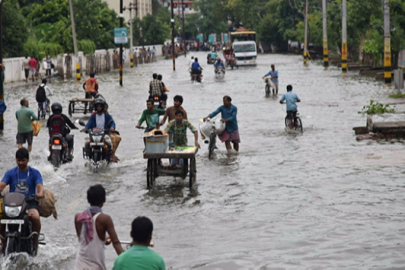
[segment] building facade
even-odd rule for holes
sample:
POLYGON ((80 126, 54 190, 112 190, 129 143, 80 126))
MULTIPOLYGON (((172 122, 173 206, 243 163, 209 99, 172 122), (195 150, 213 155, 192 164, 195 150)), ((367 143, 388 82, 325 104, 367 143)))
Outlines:
MULTIPOLYGON (((123 0, 123 6, 125 7, 124 14, 124 18, 125 22, 129 22, 130 18, 130 3, 132 3, 132 18, 133 18, 137 17, 141 19, 148 14, 152 14, 152 0, 123 0), (135 6, 137 6, 137 11, 135 10, 135 6)), ((118 14, 119 14, 120 8, 120 0, 101 0, 108 4, 108 6, 118 14)))

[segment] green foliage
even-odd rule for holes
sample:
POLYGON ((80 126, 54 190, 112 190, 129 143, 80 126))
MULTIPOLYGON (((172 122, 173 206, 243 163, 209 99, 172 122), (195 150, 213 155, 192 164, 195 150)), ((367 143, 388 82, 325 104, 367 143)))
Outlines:
POLYGON ((78 50, 84 52, 84 54, 91 54, 95 52, 96 48, 96 47, 95 43, 91 40, 88 40, 84 39, 86 40, 81 40, 77 42, 78 50))
POLYGON ((2 6, 3 11, 2 14, 2 22, 3 35, 2 39, 3 45, 3 58, 11 57, 15 57, 22 56, 23 46, 27 38, 27 34, 25 21, 23 16, 18 12, 18 1, 14 0, 10 0, 6 1, 3 1, 2 6))
POLYGON ((405 98, 405 93, 402 93, 398 94, 393 94, 389 95, 389 98, 405 98))
POLYGON ((59 44, 53 43, 42 42, 35 40, 37 39, 29 38, 25 44, 24 45, 24 49, 25 55, 36 58, 37 59, 41 59, 45 57, 47 55, 54 56, 63 53, 63 48, 59 44))
POLYGON ((395 113, 395 106, 391 107, 389 106, 391 105, 384 105, 378 102, 374 102, 374 100, 370 100, 370 104, 366 106, 363 106, 362 110, 357 112, 360 114, 364 114, 364 113, 368 115, 380 114, 387 113, 395 113))

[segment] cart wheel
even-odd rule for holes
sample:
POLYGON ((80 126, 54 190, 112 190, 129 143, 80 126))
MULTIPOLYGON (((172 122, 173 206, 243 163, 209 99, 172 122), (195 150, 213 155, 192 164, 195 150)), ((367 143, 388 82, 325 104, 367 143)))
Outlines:
POLYGON ((189 186, 191 189, 193 185, 196 181, 196 162, 195 158, 191 158, 190 160, 189 169, 190 169, 189 176, 189 186))
POLYGON ((69 103, 68 113, 70 117, 72 117, 73 111, 72 106, 72 102, 69 103))
POLYGON ((148 159, 147 164, 147 188, 150 188, 151 185, 150 184, 151 168, 151 163, 152 163, 151 159, 148 159))

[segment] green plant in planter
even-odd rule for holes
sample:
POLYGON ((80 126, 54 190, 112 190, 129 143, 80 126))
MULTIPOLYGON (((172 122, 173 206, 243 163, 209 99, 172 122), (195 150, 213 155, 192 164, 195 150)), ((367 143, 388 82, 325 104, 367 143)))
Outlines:
POLYGON ((389 106, 391 105, 385 105, 378 102, 373 101, 375 100, 370 100, 370 105, 364 106, 363 107, 361 111, 358 111, 359 114, 365 113, 368 115, 378 114, 389 113, 395 113, 395 106, 391 107, 389 106))

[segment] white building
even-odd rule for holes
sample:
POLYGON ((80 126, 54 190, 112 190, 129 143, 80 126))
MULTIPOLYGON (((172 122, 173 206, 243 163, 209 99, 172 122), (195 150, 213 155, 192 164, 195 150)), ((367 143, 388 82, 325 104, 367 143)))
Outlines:
MULTIPOLYGON (((125 22, 129 22, 130 18, 130 3, 132 3, 132 18, 135 18, 136 15, 135 4, 137 4, 137 15, 141 20, 145 15, 150 14, 152 14, 152 0, 123 0, 123 6, 125 7, 124 14, 124 18, 125 22)), ((120 0, 101 0, 108 4, 108 6, 118 14, 119 14, 120 8, 120 0)))

